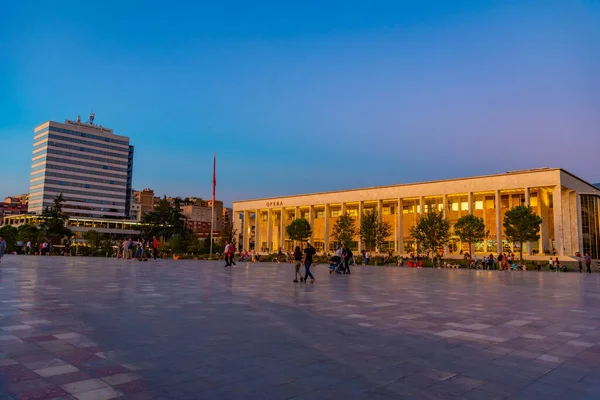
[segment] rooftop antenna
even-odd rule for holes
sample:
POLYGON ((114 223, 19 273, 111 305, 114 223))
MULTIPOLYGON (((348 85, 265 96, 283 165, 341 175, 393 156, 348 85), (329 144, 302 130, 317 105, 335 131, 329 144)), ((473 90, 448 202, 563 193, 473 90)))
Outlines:
POLYGON ((77 122, 80 123, 81 123, 81 117, 79 114, 77 117, 77 122))
POLYGON ((92 125, 94 124, 95 113, 92 112, 89 114, 89 118, 88 123, 92 125))

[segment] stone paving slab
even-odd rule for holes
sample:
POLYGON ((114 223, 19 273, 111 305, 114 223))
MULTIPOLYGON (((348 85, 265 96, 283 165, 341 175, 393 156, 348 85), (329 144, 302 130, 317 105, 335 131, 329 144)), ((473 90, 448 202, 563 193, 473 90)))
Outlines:
POLYGON ((354 267, 352 275, 329 275, 326 265, 314 267, 315 284, 292 283, 293 265, 239 263, 237 268, 223 269, 222 262, 161 260, 142 263, 128 260, 23 256, 5 256, 0 267, 0 399, 281 399, 554 399, 599 399, 600 391, 600 274, 416 269, 391 267, 354 267))

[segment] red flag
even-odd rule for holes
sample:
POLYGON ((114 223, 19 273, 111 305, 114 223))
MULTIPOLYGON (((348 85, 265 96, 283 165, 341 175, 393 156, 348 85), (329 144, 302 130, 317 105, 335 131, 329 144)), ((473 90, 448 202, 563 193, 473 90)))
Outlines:
POLYGON ((212 194, 213 206, 215 201, 216 185, 216 152, 214 155, 213 174, 213 189, 212 194))

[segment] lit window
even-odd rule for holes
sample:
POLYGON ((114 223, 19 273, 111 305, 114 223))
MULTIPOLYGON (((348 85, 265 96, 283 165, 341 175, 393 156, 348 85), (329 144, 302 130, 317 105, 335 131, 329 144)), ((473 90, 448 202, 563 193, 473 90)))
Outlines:
POLYGON ((457 202, 453 202, 455 203, 452 203, 452 211, 459 211, 459 204, 457 202))
POLYGON ((483 201, 481 200, 475 202, 475 209, 478 210, 483 210, 483 201))
POLYGON ((462 202, 461 205, 461 210, 464 211, 468 211, 468 202, 462 202))

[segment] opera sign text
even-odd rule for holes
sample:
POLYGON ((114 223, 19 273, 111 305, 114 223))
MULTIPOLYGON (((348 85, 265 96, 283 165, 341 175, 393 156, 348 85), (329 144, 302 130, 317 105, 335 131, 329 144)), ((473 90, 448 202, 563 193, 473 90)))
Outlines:
POLYGON ((283 202, 281 201, 273 201, 269 202, 266 202, 266 206, 268 207, 277 206, 283 206, 283 202))

